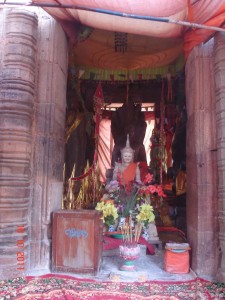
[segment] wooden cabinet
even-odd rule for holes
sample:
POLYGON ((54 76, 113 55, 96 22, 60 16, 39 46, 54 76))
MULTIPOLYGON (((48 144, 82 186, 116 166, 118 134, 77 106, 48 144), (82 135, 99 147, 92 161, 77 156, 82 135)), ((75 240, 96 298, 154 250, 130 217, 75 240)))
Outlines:
POLYGON ((99 270, 102 260, 102 227, 101 212, 94 210, 60 210, 53 213, 53 224, 52 247, 52 272, 75 273, 91 273, 96 274, 99 270))

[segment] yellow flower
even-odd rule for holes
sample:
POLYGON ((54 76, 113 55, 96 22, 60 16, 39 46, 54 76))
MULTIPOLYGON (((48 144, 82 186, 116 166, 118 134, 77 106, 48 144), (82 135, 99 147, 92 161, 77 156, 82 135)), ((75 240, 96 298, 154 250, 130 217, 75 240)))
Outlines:
POLYGON ((104 209, 104 204, 105 206, 104 202, 98 202, 96 208, 94 209, 101 211, 104 209))
POLYGON ((136 217, 136 219, 140 222, 149 223, 154 222, 155 218, 154 211, 153 213, 153 208, 150 204, 144 203, 146 204, 141 205, 139 210, 139 214, 136 217))
POLYGON ((108 203, 101 202, 97 203, 97 205, 95 209, 101 211, 102 211, 103 217, 103 222, 105 222, 106 218, 111 216, 112 217, 113 217, 114 222, 118 217, 118 215, 117 210, 113 203, 108 203))

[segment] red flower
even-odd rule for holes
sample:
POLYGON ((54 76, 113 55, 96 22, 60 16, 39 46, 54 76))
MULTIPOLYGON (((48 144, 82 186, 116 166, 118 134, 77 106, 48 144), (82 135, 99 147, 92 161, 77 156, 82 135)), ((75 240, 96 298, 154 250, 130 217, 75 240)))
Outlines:
POLYGON ((146 184, 150 183, 152 180, 153 179, 153 175, 152 175, 148 173, 145 177, 144 182, 146 184))
POLYGON ((152 194, 158 191, 157 186, 153 185, 150 185, 146 187, 146 190, 151 194, 152 194))
POLYGON ((158 185, 157 190, 158 195, 161 197, 166 197, 166 195, 163 191, 162 186, 158 185))

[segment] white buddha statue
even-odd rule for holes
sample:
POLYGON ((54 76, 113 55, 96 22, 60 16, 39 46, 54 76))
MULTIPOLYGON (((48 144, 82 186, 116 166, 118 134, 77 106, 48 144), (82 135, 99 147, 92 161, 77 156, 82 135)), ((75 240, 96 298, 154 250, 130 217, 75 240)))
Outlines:
POLYGON ((117 162, 115 162, 115 167, 113 173, 113 180, 119 181, 121 180, 123 184, 128 185, 130 181, 134 181, 141 182, 139 165, 138 164, 133 162, 134 158, 134 151, 130 146, 129 139, 129 135, 127 135, 127 138, 126 145, 121 151, 121 157, 122 161, 121 163, 117 162))

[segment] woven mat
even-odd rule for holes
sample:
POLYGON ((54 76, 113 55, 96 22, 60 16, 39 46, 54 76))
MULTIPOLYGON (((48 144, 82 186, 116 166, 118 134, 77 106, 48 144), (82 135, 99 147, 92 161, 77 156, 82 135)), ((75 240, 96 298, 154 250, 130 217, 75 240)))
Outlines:
POLYGON ((74 299, 79 300, 83 299, 88 300, 125 300, 129 299, 134 300, 150 299, 171 300, 175 300, 218 299, 225 299, 225 283, 211 282, 197 278, 197 279, 183 282, 179 281, 173 282, 151 281, 126 283, 124 282, 106 282, 91 280, 79 279, 69 276, 55 275, 49 274, 44 276, 36 277, 17 278, 10 280, 0 282, 0 300, 13 299, 26 300, 30 299, 35 300, 59 299, 61 300, 66 299, 70 300, 74 299))

